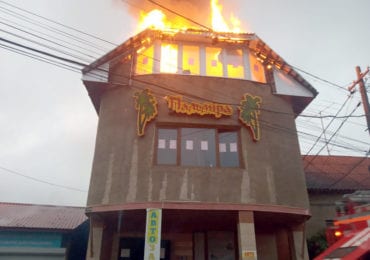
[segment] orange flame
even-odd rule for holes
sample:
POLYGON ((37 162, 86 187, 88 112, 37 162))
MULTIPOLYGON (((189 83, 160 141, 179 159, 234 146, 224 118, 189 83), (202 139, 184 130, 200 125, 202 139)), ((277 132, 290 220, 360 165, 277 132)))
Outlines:
POLYGON ((170 23, 166 20, 166 16, 161 10, 155 9, 147 13, 141 12, 140 15, 139 30, 143 30, 149 28, 151 28, 163 30, 170 27, 170 23))
MULTIPOLYGON (((225 32, 229 32, 240 33, 241 31, 240 27, 241 23, 239 19, 232 14, 230 16, 230 21, 228 25, 222 14, 223 7, 218 2, 218 0, 210 0, 211 12, 212 23, 212 27, 214 31, 225 32)), ((138 29, 141 31, 148 28, 152 28, 161 30, 170 29, 180 29, 184 25, 172 24, 166 19, 166 16, 161 10, 155 9, 148 13, 140 12, 140 20, 138 29)))

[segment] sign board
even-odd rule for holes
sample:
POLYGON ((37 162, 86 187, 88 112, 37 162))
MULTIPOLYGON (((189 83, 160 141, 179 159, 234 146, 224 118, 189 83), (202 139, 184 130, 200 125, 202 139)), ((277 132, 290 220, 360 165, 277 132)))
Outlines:
POLYGON ((145 244, 144 259, 147 260, 160 260, 160 255, 161 233, 161 228, 162 210, 160 209, 147 209, 146 223, 145 244))
POLYGON ((256 251, 250 250, 243 250, 242 255, 242 259, 245 260, 256 260, 257 258, 257 256, 256 251))

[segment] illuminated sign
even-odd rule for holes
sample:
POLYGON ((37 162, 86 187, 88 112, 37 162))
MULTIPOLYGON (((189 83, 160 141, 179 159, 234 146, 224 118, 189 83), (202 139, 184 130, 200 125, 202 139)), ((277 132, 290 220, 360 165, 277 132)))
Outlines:
MULTIPOLYGON (((224 116, 232 116, 233 112, 233 107, 227 104, 208 102, 200 103, 184 101, 182 96, 166 96, 165 99, 169 109, 179 114, 194 115, 201 115, 199 116, 210 115, 218 119, 224 116)), ((252 96, 251 94, 245 93, 238 107, 239 113, 239 119, 250 131, 253 141, 259 141, 261 137, 261 134, 259 122, 260 107, 262 100, 260 96, 252 96)), ((158 114, 157 105, 157 100, 148 88, 142 91, 134 93, 135 103, 135 107, 137 111, 137 133, 140 137, 144 135, 146 124, 155 118, 158 114)))
POLYGON ((147 123, 156 117, 158 113, 157 108, 157 101, 155 97, 154 97, 148 88, 140 92, 136 92, 134 95, 135 101, 135 107, 138 112, 137 115, 137 133, 140 137, 144 135, 145 128, 147 123))
POLYGON ((147 209, 147 214, 146 219, 147 217, 146 227, 145 244, 144 259, 147 260, 160 260, 160 255, 161 233, 161 225, 162 213, 161 209, 147 209))
POLYGON ((165 98, 167 102, 169 109, 178 113, 190 115, 194 114, 203 116, 204 115, 212 115, 217 118, 224 116, 230 116, 233 114, 233 110, 232 106, 225 104, 206 102, 202 103, 188 102, 182 100, 182 96, 167 96, 165 98))
POLYGON ((240 121, 246 125, 250 130, 253 140, 256 141, 260 140, 261 135, 260 133, 260 129, 258 117, 260 113, 260 105, 262 101, 262 99, 261 98, 257 96, 253 96, 249 94, 244 94, 243 98, 240 103, 240 106, 238 106, 239 112, 240 110, 239 117, 240 121))

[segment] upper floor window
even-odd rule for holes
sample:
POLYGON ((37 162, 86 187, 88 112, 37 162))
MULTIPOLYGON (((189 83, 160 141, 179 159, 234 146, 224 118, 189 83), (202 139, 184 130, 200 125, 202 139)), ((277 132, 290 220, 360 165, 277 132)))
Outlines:
POLYGON ((238 130, 206 128, 164 128, 162 127, 157 129, 157 144, 156 163, 160 165, 200 166, 203 167, 240 167, 240 154, 238 130))
POLYGON ((266 82, 264 66, 256 58, 256 57, 245 48, 237 47, 220 47, 199 45, 184 43, 169 43, 157 41, 147 47, 143 47, 137 50, 136 67, 136 74, 167 73, 175 73, 221 77, 244 79, 256 81, 264 83, 266 82))

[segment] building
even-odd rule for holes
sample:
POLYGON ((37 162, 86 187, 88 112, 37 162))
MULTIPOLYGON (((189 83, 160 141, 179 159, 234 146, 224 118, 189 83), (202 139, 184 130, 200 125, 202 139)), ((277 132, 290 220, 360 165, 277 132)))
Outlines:
POLYGON ((303 157, 304 166, 306 177, 307 187, 309 195, 311 215, 313 215, 307 223, 307 238, 321 231, 325 230, 326 226, 326 222, 329 222, 337 217, 336 208, 336 202, 343 200, 343 196, 347 194, 351 194, 358 190, 370 190, 370 179, 369 174, 370 158, 364 157, 342 156, 315 156, 312 155, 303 157))
POLYGON ((317 93, 313 87, 255 34, 216 33, 198 30, 170 30, 162 31, 148 29, 133 37, 90 65, 83 69, 83 80, 99 118, 95 152, 87 205, 87 211, 91 226, 87 259, 145 259, 158 259, 157 254, 163 259, 258 259, 306 259, 304 224, 309 217, 309 205, 294 119, 310 103, 317 93))
POLYGON ((29 260, 33 259, 44 260, 57 259, 69 260, 80 260, 85 259, 88 234, 88 222, 84 212, 84 208, 76 207, 36 205, 32 204, 4 203, 0 203, 0 259, 3 260, 15 259, 20 260, 29 260))

